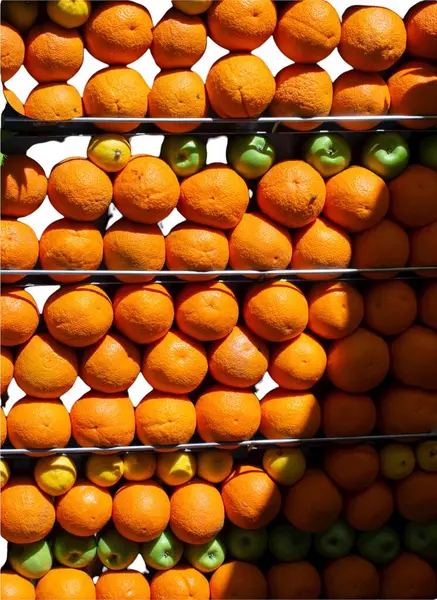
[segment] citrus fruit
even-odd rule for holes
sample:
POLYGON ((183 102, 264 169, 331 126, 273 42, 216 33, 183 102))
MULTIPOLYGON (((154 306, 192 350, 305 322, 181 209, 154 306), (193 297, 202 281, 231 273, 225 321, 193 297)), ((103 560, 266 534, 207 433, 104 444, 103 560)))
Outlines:
POLYGON ((433 3, 421 1, 412 6, 406 15, 404 20, 407 33, 407 50, 410 55, 424 59, 433 60, 437 60, 437 37, 435 24, 437 19, 436 7, 433 3))
POLYGON ((113 486, 120 480, 124 472, 123 459, 117 454, 112 454, 104 455, 96 454, 88 457, 85 468, 85 473, 88 480, 97 485, 104 488, 113 486))
POLYGON ((196 457, 191 453, 180 451, 158 455, 157 462, 156 473, 163 483, 170 486, 177 486, 186 483, 192 479, 196 473, 196 457))
POLYGON ((2 570, 2 576, 0 582, 0 594, 2 598, 9 600, 35 600, 35 589, 32 583, 27 579, 12 571, 2 570))
MULTIPOLYGON (((429 225, 419 229, 413 230, 410 236, 410 254, 409 265, 419 267, 436 265, 437 259, 437 255, 435 243, 435 237, 437 230, 437 220, 429 225)), ((427 277, 431 278, 436 277, 436 272, 431 270, 422 269, 415 272, 421 277, 427 277)))
MULTIPOLYGON (((14 111, 24 116, 25 114, 24 105, 14 92, 10 90, 3 86, 3 94, 8 104, 12 107, 14 111)), ((3 162, 5 159, 3 157, 3 162)))
POLYGON ((2 50, 1 63, 1 78, 2 82, 9 80, 20 68, 23 63, 25 56, 25 46, 22 37, 15 27, 2 20, 1 25, 2 50))
POLYGON ((282 448, 280 449, 272 448, 265 451, 263 457, 263 467, 270 477, 277 483, 281 485, 291 486, 297 482, 304 475, 306 468, 306 460, 301 450, 294 448, 282 448))
POLYGON ((420 443, 416 448, 416 456, 418 465, 424 470, 430 472, 437 472, 437 443, 433 441, 429 441, 420 443))
POLYGON ((364 489, 374 482, 379 473, 379 459, 378 454, 374 448, 366 443, 351 447, 334 447, 328 450, 324 456, 324 470, 340 488, 349 492, 364 489))
POLYGON ((385 525, 391 517, 394 509, 394 499, 392 489, 382 480, 377 480, 363 490, 358 491, 351 495, 345 497, 344 517, 350 526, 359 531, 372 531, 385 525))
POLYGON ((37 328, 39 321, 39 313, 37 305, 34 299, 26 290, 7 286, 3 286, 1 290, 0 300, 1 304, 1 313, 2 317, 0 327, 2 345, 7 346, 16 346, 24 343, 31 338, 37 328))
POLYGON ((437 473, 416 470, 408 477, 398 482, 395 489, 395 497, 398 512, 405 518, 411 521, 419 523, 425 523, 437 519, 437 473))
POLYGON ((325 395, 321 404, 322 410, 322 429, 327 437, 368 435, 372 432, 376 424, 377 417, 376 408, 370 396, 363 394, 353 394, 334 389, 325 395))
POLYGON ((359 556, 353 554, 333 561, 326 566, 323 571, 323 582, 327 598, 378 598, 379 586, 379 578, 377 569, 372 563, 359 556))
POLYGON ((0 379, 1 377, 0 393, 2 394, 7 391, 8 387, 12 380, 14 373, 14 357, 12 352, 10 348, 2 346, 0 349, 0 379))
POLYGON ((29 118, 41 121, 56 121, 68 120, 83 116, 83 108, 82 99, 77 89, 73 86, 69 84, 61 82, 55 82, 51 83, 42 83, 36 86, 30 93, 24 105, 25 112, 25 116, 29 118))
POLYGON ((429 390, 425 390, 418 388, 403 386, 405 385, 392 385, 384 389, 378 403, 379 423, 379 427, 382 433, 388 434, 421 433, 429 432, 437 427, 437 393, 429 390), (421 407, 420 411, 417 410, 417 405, 421 407))
POLYGON ((311 438, 316 434, 320 426, 321 416, 320 407, 317 400, 313 394, 305 391, 299 392, 286 390, 281 388, 277 388, 268 393, 261 401, 261 422, 259 430, 266 438, 273 439, 298 438, 311 438))
POLYGON ((18 154, 16 155, 10 155, 2 166, 1 173, 1 214, 6 216, 15 217, 24 217, 34 212, 42 204, 47 192, 47 179, 41 166, 33 159, 25 155, 18 154))
POLYGON ((43 458, 39 458, 35 464, 34 473, 35 480, 38 486, 42 491, 51 496, 59 496, 67 492, 74 484, 76 480, 77 474, 76 466, 73 460, 67 456, 61 455, 52 455, 43 458))
POLYGON ((87 0, 50 0, 47 4, 47 12, 51 20, 67 29, 79 27, 85 23, 91 14, 91 1, 87 0))
POLYGON ((435 366, 437 357, 437 333, 433 330, 418 325, 414 325, 398 336, 391 344, 391 369, 393 374, 398 380, 407 385, 415 386, 431 390, 437 390, 437 375, 435 370, 435 366))
POLYGON ((33 24, 38 15, 38 3, 35 1, 29 1, 22 5, 17 6, 14 0, 11 1, 5 0, 3 4, 2 13, 7 22, 10 23, 20 31, 24 32, 30 28, 33 24))
POLYGON ((368 287, 365 294, 365 318, 367 325, 381 335, 397 335, 404 331, 412 325, 416 318, 417 312, 417 305, 416 296, 412 287, 406 282, 397 280, 391 281, 376 283, 368 287))
POLYGON ((123 475, 126 480, 131 481, 143 481, 149 479, 154 475, 156 467, 156 455, 139 452, 130 452, 123 456, 123 475))
POLYGON ((403 479, 411 474, 414 469, 416 461, 412 448, 406 444, 396 443, 392 443, 384 446, 380 452, 380 463, 381 473, 385 478, 393 480, 403 479))
POLYGON ((107 571, 100 575, 96 583, 96 598, 99 600, 118 600, 121 598, 132 598, 132 600, 150 600, 150 587, 148 582, 143 574, 133 569, 127 569, 119 571, 107 571))
POLYGON ((226 479, 232 471, 233 465, 233 458, 232 453, 224 450, 205 450, 197 454, 197 473, 200 478, 214 484, 220 483, 226 479))
POLYGON ((0 489, 4 487, 8 482, 10 475, 10 469, 9 465, 5 460, 1 459, 0 460, 0 489))
POLYGON ((391 216, 399 223, 403 226, 410 227, 422 227, 430 224, 437 219, 437 209, 434 205, 433 197, 433 191, 437 185, 437 172, 430 168, 419 165, 412 164, 400 175, 389 183, 389 188, 391 200, 390 209, 391 216), (415 191, 420 183, 420 195, 415 194, 415 191), (414 202, 414 208, 411 203, 414 202))
POLYGON ((391 563, 383 568, 380 575, 380 593, 382 598, 399 598, 406 597, 421 598, 426 597, 433 598, 437 593, 437 578, 435 572, 432 568, 425 560, 414 554, 404 552, 391 563))
POLYGON ((218 600, 224 600, 230 597, 243 599, 247 599, 256 597, 262 599, 267 598, 267 583, 262 571, 256 566, 247 562, 237 561, 231 561, 219 567, 212 575, 210 582, 211 598, 218 600))
POLYGON ((78 479, 69 491, 58 497, 56 504, 56 517, 59 525, 65 530, 73 535, 83 537, 93 535, 105 526, 111 517, 112 507, 112 499, 110 494, 107 490, 96 485, 88 481, 78 479))
POLYGON ((0 408, 0 446, 2 446, 6 440, 7 436, 7 421, 3 408, 0 408))
POLYGON ((87 155, 88 159, 101 169, 111 173, 120 171, 125 167, 131 158, 131 146, 128 139, 124 136, 113 134, 103 134, 92 137, 87 148, 87 155))
POLYGON ((319 574, 313 565, 305 561, 301 561, 294 563, 279 563, 272 566, 269 571, 267 577, 269 593, 276 598, 284 599, 293 597, 310 598, 316 598, 320 596, 321 590, 321 583, 319 574))
POLYGON ((418 310, 420 321, 427 326, 437 330, 437 282, 429 282, 421 291, 419 295, 419 303, 418 310))
MULTIPOLYGON (((183 566, 177 566, 168 570, 157 572, 154 576, 151 582, 151 595, 154 600, 166 600, 170 597, 176 600, 186 600, 187 597, 196 600, 202 600, 209 597, 210 592, 209 583, 205 576, 197 570, 191 567, 183 566)), ((187 4, 191 5, 204 4, 204 0, 192 0, 188 2, 185 0, 181 2, 177 4, 187 4)))
POLYGON ((38 581, 36 588, 36 600, 95 600, 95 589, 93 581, 89 575, 83 571, 77 569, 57 567, 51 570, 38 581))
MULTIPOLYGON (((11 219, 2 219, 0 226, 0 256, 2 268, 6 270, 12 269, 23 270, 29 270, 33 269, 37 261, 39 252, 39 247, 38 240, 33 230, 27 224, 11 219)), ((3 283, 13 283, 23 279, 24 275, 2 275, 3 283)))

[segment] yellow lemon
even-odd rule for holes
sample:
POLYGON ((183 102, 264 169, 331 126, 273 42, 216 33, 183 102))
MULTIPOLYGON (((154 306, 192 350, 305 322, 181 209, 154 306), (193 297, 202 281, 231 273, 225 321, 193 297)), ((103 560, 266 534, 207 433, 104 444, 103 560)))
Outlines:
POLYGON ((47 11, 51 20, 61 26, 68 29, 80 27, 82 25, 87 21, 91 13, 91 2, 88 0, 49 0, 47 3, 47 11))
POLYGON ((199 453, 197 457, 197 474, 203 479, 212 483, 218 483, 226 479, 231 472, 233 467, 233 458, 231 453, 227 451, 217 450, 208 450, 199 453))
POLYGON ((294 448, 271 448, 266 451, 263 456, 263 465, 264 469, 270 476, 273 480, 280 484, 289 486, 294 484, 304 475, 306 468, 306 460, 301 450, 294 448))
POLYGON ((156 467, 156 456, 150 453, 140 452, 133 452, 125 455, 123 459, 124 476, 126 480, 133 481, 142 481, 153 477, 156 467))
POLYGON ((85 470, 86 476, 90 481, 101 487, 109 487, 116 484, 121 478, 124 472, 124 468, 123 461, 120 455, 116 454, 108 454, 104 455, 100 454, 90 455, 87 461, 85 470))
POLYGON ((171 486, 176 486, 187 482, 192 479, 196 472, 196 459, 193 454, 186 452, 173 452, 159 455, 157 461, 157 474, 164 483, 171 486))
POLYGON ((416 449, 416 458, 419 465, 423 470, 430 472, 437 472, 437 441, 435 440, 424 442, 419 444, 416 449))
POLYGON ((411 474, 415 467, 415 456, 411 447, 405 444, 397 443, 385 445, 380 452, 380 466, 381 474, 385 477, 392 480, 399 480, 405 478, 411 474))
POLYGON ((207 11, 211 5, 213 0, 173 0, 173 5, 176 9, 189 15, 195 15, 200 14, 207 11))
POLYGON ((76 467, 74 463, 68 456, 58 455, 54 455, 41 458, 36 463, 34 471, 35 480, 40 489, 50 495, 57 496, 64 494, 74 485, 77 475, 76 467))
POLYGON ((131 158, 131 147, 127 138, 123 136, 114 134, 102 134, 92 138, 89 144, 87 152, 88 159, 104 171, 109 172, 117 172, 124 168, 131 158))
POLYGON ((8 481, 10 476, 10 469, 8 464, 5 460, 1 459, 0 460, 0 489, 7 484, 8 481))

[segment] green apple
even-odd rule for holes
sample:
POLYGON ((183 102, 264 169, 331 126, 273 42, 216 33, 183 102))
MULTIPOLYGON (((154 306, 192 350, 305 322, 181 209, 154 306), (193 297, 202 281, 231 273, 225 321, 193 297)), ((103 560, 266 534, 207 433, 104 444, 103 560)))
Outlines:
POLYGON ((401 545, 398 533, 390 527, 383 527, 378 530, 360 533, 357 540, 357 550, 364 558, 376 564, 385 564, 395 560, 401 549, 401 545))
POLYGON ((258 135, 246 135, 244 136, 230 137, 228 142, 227 153, 227 161, 241 176, 247 179, 258 179, 270 169, 275 160, 275 148, 267 137, 258 135))
POLYGON ((181 136, 166 136, 161 149, 161 158, 168 164, 178 177, 187 177, 193 175, 203 169, 206 163, 206 146, 204 142, 197 137, 181 136))
POLYGON ((266 528, 262 528, 254 530, 248 530, 232 525, 227 534, 226 541, 226 545, 229 552, 235 559, 250 562, 259 560, 264 554, 268 545, 268 533, 266 528))
POLYGON ((65 531, 61 531, 54 537, 53 549, 56 560, 63 565, 68 567, 81 569, 91 564, 97 554, 97 543, 94 536, 81 537, 73 535, 65 531))
POLYGON ((327 558, 336 559, 341 558, 350 553, 354 545, 355 539, 355 535, 353 530, 348 524, 341 520, 337 520, 330 528, 323 532, 317 533, 315 536, 315 547, 317 552, 321 555, 327 558))
POLYGON ((143 544, 141 548, 141 553, 145 562, 148 566, 157 570, 166 570, 175 566, 180 560, 183 554, 184 544, 177 538, 176 538, 170 530, 165 530, 162 534, 155 539, 143 544))
POLYGON ((408 145, 402 136, 393 132, 387 132, 372 135, 363 146, 361 162, 364 166, 384 179, 391 179, 398 176, 404 171, 408 164, 410 154, 408 145))
POLYGON ((199 545, 188 544, 185 546, 184 555, 188 562, 197 570, 204 573, 209 573, 219 568, 224 562, 226 554, 226 549, 223 543, 217 538, 207 543, 199 545))
POLYGON ((437 560, 437 521, 433 521, 433 522, 421 524, 422 523, 408 523, 404 532, 404 542, 406 547, 413 552, 429 560, 437 560))
POLYGON ((421 164, 432 169, 437 170, 437 135, 427 135, 422 138, 419 149, 419 156, 421 164))
POLYGON ((304 160, 316 169, 323 178, 329 178, 339 173, 345 169, 350 165, 352 155, 350 146, 347 140, 339 134, 318 134, 310 137, 304 145, 303 150, 303 156, 304 160))
POLYGON ((270 532, 269 537, 269 551, 276 559, 282 562, 290 562, 303 560, 310 551, 312 543, 312 537, 310 533, 298 529, 288 524, 276 525, 270 532))
POLYGON ((26 578, 33 579, 38 579, 44 576, 51 569, 53 561, 52 554, 49 544, 45 539, 37 542, 28 544, 17 544, 9 543, 8 548, 8 559, 11 566, 18 574, 26 578))
POLYGON ((135 560, 139 553, 140 548, 138 543, 127 539, 122 536, 114 529, 109 529, 100 534, 99 540, 97 546, 97 554, 101 561, 108 569, 115 570, 124 570, 135 560))

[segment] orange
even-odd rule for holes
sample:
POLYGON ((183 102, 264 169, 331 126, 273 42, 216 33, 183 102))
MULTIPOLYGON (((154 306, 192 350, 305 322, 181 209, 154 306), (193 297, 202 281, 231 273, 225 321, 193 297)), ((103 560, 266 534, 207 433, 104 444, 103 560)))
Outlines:
POLYGON ((257 199, 260 209, 273 220, 289 228, 297 228, 311 223, 321 212, 325 203, 326 193, 325 183, 319 173, 307 163, 299 160, 290 160, 281 162, 273 166, 259 181, 257 191, 257 199))
POLYGON ((255 598, 262 599, 267 598, 267 582, 261 570, 255 565, 245 562, 235 560, 220 566, 217 570, 213 572, 210 582, 211 599, 216 600, 225 600, 230 598, 237 599, 245 599, 249 600, 255 598))
POLYGON ((251 390, 242 390, 230 388, 223 385, 215 385, 206 389, 198 398, 195 406, 197 421, 197 431, 202 440, 206 442, 228 442, 249 440, 255 435, 260 424, 261 412, 259 400, 251 390))
POLYGON ((153 41, 151 47, 151 53, 157 65, 162 69, 189 68, 199 61, 206 49, 207 41, 207 31, 204 23, 201 17, 194 15, 187 15, 175 9, 169 9, 153 29, 153 41))
MULTIPOLYGON (((391 98, 391 114, 400 115, 435 115, 437 107, 437 68, 435 65, 416 60, 405 63, 395 71, 387 81, 391 98)), ((407 120, 403 120, 399 122, 404 126, 414 129, 423 129, 437 125, 437 120, 423 120, 417 121, 407 120)))
MULTIPOLYGON (((1 381, 0 394, 3 394, 7 389, 9 385, 12 380, 14 373, 14 357, 11 349, 3 346, 0 349, 0 373, 1 381)), ((4 435, 6 435, 6 421, 4 417, 4 413, 2 411, 2 417, 0 417, 2 420, 2 429, 4 428, 4 435)), ((2 432, 1 438, 3 443, 4 442, 3 437, 3 431, 2 432)))
POLYGON ((145 542, 157 538, 166 528, 170 517, 170 502, 166 492, 154 481, 128 483, 119 489, 114 496, 112 517, 114 525, 120 534, 130 540, 138 542, 145 542))
POLYGON ((201 171, 183 180, 181 184, 180 197, 178 204, 178 209, 185 218, 194 222, 221 229, 230 229, 236 226, 242 219, 249 204, 249 193, 247 185, 240 175, 229 167, 220 163, 214 163, 201 171))
POLYGON ((298 336, 304 331, 308 321, 308 306, 304 294, 294 285, 285 281, 273 281, 250 287, 243 303, 243 313, 245 322, 248 328, 263 339, 272 342, 282 342, 298 336))
POLYGON ((77 480, 70 490, 56 499, 56 517, 59 525, 65 530, 73 535, 82 537, 94 535, 104 527, 111 517, 113 501, 109 492, 106 488, 101 488, 86 480, 77 480))
POLYGON ((367 325, 381 335, 397 335, 412 325, 416 318, 417 312, 417 303, 416 296, 412 287, 405 282, 397 280, 372 284, 366 288, 365 299, 365 307, 366 321, 367 325))
POLYGON ((26 39, 26 51, 24 65, 30 74, 38 83, 68 81, 78 72, 82 65, 84 57, 84 46, 82 38, 77 29, 65 29, 49 20, 43 24, 34 26, 29 33, 26 39))
POLYGON ((413 325, 398 336, 391 344, 391 369, 394 376, 401 382, 406 385, 416 386, 424 389, 437 390, 437 375, 435 367, 437 363, 437 333, 431 329, 417 325, 413 325))
POLYGON ((87 447, 95 447, 127 446, 133 441, 135 430, 135 421, 134 410, 131 401, 126 393, 120 393, 111 395, 90 391, 75 402, 70 413, 73 437, 80 446, 87 447))
MULTIPOLYGON (((203 118, 207 116, 208 107, 205 86, 203 81, 197 73, 190 70, 177 69, 160 72, 155 78, 149 98, 149 115, 153 118, 193 118, 198 117, 203 118)), ((161 123, 157 122, 156 126, 164 132, 177 133, 184 133, 196 129, 201 123, 191 122, 161 123)))
MULTIPOLYGON (((310 224, 297 231, 293 239, 292 269, 300 270, 339 269, 348 269, 351 260, 352 250, 350 237, 346 231, 329 220, 322 218, 318 218, 310 224)), ((302 279, 330 279, 339 277, 340 273, 325 273, 321 274, 298 274, 302 279)))
POLYGON ((392 385, 383 391, 378 403, 378 414, 379 428, 383 434, 393 434, 424 433, 434 431, 437 427, 437 392, 428 391, 423 389, 404 386, 398 384, 392 385))
POLYGON ((120 600, 120 598, 128 598, 131 600, 150 600, 150 587, 148 582, 143 574, 133 569, 127 569, 119 571, 106 571, 100 575, 96 583, 96 596, 97 600, 120 600))
POLYGON ((207 14, 208 31, 211 38, 220 46, 232 51, 245 51, 249 52, 261 46, 274 32, 277 19, 276 9, 272 0, 253 0, 249 3, 245 0, 223 0, 219 2, 213 2, 207 14))
POLYGON ((165 392, 179 394, 185 394, 191 392, 199 386, 207 373, 208 367, 206 352, 204 346, 197 341, 176 330, 171 330, 165 336, 146 347, 143 359, 142 371, 145 378, 153 388, 165 392))
POLYGON ((349 555, 340 559, 334 560, 326 566, 323 571, 323 581, 327 599, 349 598, 348 599, 360 598, 375 599, 379 597, 379 578, 378 571, 372 563, 357 555, 349 555))
POLYGON ((437 593, 437 578, 435 572, 428 562, 414 554, 404 552, 388 565, 383 567, 380 574, 381 579, 380 598, 434 598, 437 593))
POLYGON ((154 342, 164 336, 169 330, 172 325, 174 317, 173 301, 168 291, 160 284, 138 284, 119 287, 113 298, 114 312, 114 326, 128 338, 136 343, 143 344, 154 342))
POLYGON ((141 356, 139 348, 129 340, 119 334, 113 332, 107 334, 96 343, 84 349, 81 359, 79 374, 83 381, 93 389, 99 391, 107 393, 117 393, 128 389, 134 382, 140 372, 140 366, 141 356))
POLYGON ((15 217, 24 217, 34 212, 42 204, 47 192, 47 179, 41 166, 31 158, 23 154, 9 155, 1 169, 1 214, 6 216, 15 217))
MULTIPOLYGON (((420 267, 427 266, 433 266, 437 265, 437 248, 435 243, 437 232, 437 220, 429 225, 413 231, 410 236, 410 257, 409 262, 410 266, 420 267)), ((422 277, 428 277, 433 278, 437 277, 437 274, 435 270, 418 270, 417 274, 422 277)))
MULTIPOLYGON (((103 254, 103 240, 99 230, 94 224, 86 222, 79 222, 69 219, 61 219, 50 224, 41 235, 39 248, 41 267, 48 270, 97 270, 102 262, 103 254)), ((53 280, 60 282, 76 282, 87 279, 88 275, 50 275, 53 280)))
POLYGON ((340 44, 338 48, 341 56, 346 62, 354 68, 363 71, 383 71, 395 64, 403 54, 406 48, 406 32, 404 24, 400 16, 396 13, 386 8, 380 7, 372 7, 352 6, 347 9, 343 15, 340 44))
POLYGON ((188 15, 200 14, 206 12, 211 5, 213 0, 172 0, 172 3, 175 8, 188 15))
POLYGON ((311 331, 322 338, 331 339, 338 339, 349 335, 355 331, 362 321, 364 314, 364 302, 360 292, 350 284, 342 281, 333 283, 329 282, 316 284, 311 287, 307 296, 309 309, 309 317, 308 326, 311 331))
POLYGON ((13 26, 3 20, 1 23, 1 38, 2 42, 1 63, 1 78, 2 82, 9 80, 19 70, 23 63, 25 55, 25 46, 22 38, 19 32, 13 26))
POLYGON ((20 347, 17 353, 15 363, 15 378, 17 383, 26 394, 40 398, 58 398, 69 390, 75 382, 78 375, 78 360, 75 350, 58 342, 48 334, 35 334, 26 344, 20 347))
POLYGON ((139 223, 154 224, 166 218, 177 205, 180 191, 179 184, 176 176, 169 166, 161 159, 145 155, 139 155, 132 158, 123 170, 114 175, 114 202, 116 206, 125 217, 139 223))
POLYGON ((342 497, 338 489, 327 475, 320 470, 310 468, 296 484, 288 489, 284 502, 283 511, 287 520, 297 528, 313 533, 324 531, 330 527, 338 517, 342 509, 342 497))
POLYGON ((339 487, 346 491, 356 491, 364 489, 373 483, 379 473, 379 456, 376 450, 371 446, 367 444, 356 445, 358 446, 346 447, 334 447, 328 450, 324 456, 324 470, 339 487))
POLYGON ((311 438, 316 434, 320 426, 321 416, 320 407, 316 398, 313 394, 306 392, 295 392, 278 388, 269 392, 261 401, 261 417, 260 432, 267 438, 271 439, 294 438, 311 438))
POLYGON ((209 72, 206 81, 206 88, 209 100, 214 111, 222 118, 241 118, 256 117, 262 114, 272 101, 275 91, 275 80, 267 65, 259 57, 245 53, 230 53, 214 63, 209 72))
MULTIPOLYGON (((355 268, 362 269, 403 267, 407 264, 410 248, 408 236, 404 229, 396 223, 388 219, 384 219, 377 224, 356 235, 353 240, 353 263, 355 268)), ((367 272, 363 273, 364 276, 372 279, 388 279, 397 275, 398 271, 389 271, 385 272, 367 272)))
POLYGON ((94 584, 90 576, 85 572, 77 569, 57 567, 51 570, 38 581, 36 588, 36 600, 94 600, 96 596, 94 584))
POLYGON ((233 329, 237 323, 239 314, 238 302, 233 291, 226 284, 219 282, 186 284, 176 297, 176 323, 181 331, 200 341, 211 341, 225 338, 233 329))
POLYGON ((395 489, 395 495, 397 510, 403 517, 413 522, 426 523, 431 521, 437 518, 437 474, 416 470, 408 477, 397 482, 395 489))
POLYGON ((410 55, 420 58, 437 61, 437 7, 434 3, 422 1, 417 3, 411 7, 404 19, 407 35, 407 50, 410 55))
POLYGON ((275 346, 271 358, 269 368, 269 372, 272 378, 280 387, 291 390, 306 390, 312 387, 320 380, 324 373, 326 367, 327 359, 325 351, 322 346, 313 336, 303 333, 297 337, 275 346))
POLYGON ((346 497, 344 509, 344 517, 351 527, 359 531, 372 531, 383 526, 388 522, 392 515, 394 507, 394 502, 393 493, 390 487, 382 480, 377 480, 366 488, 346 497))
POLYGON ((35 87, 30 93, 24 105, 25 113, 26 117, 42 121, 48 121, 67 120, 83 116, 83 108, 82 99, 77 89, 69 84, 61 82, 56 82, 52 83, 42 83, 35 87))
POLYGON ((28 580, 14 572, 2 570, 0 580, 0 596, 5 600, 35 600, 35 590, 33 584, 28 580))
MULTIPOLYGON (((1 256, 0 261, 3 269, 32 270, 38 260, 39 246, 38 240, 32 228, 27 224, 11 219, 2 219, 0 229, 0 244, 1 256)), ((23 279, 24 275, 5 275, 2 277, 3 283, 13 283, 23 279)))
POLYGON ((326 58, 339 44, 341 32, 341 26, 339 17, 333 6, 325 0, 303 0, 299 2, 289 2, 281 12, 274 35, 275 41, 282 53, 295 62, 300 63, 317 63, 326 58))
MULTIPOLYGON (((384 115, 388 113, 390 106, 390 94, 387 85, 381 76, 376 73, 367 73, 353 69, 343 73, 335 80, 333 90, 332 115, 370 116, 373 115, 384 115)), ((358 131, 370 129, 378 125, 380 121, 376 120, 372 121, 344 121, 340 120, 339 123, 344 129, 358 131)))
POLYGON ((389 183, 390 196, 391 200, 390 205, 390 213, 393 218, 402 225, 409 227, 422 227, 428 225, 437 219, 437 208, 435 200, 435 191, 437 187, 437 172, 432 169, 419 165, 414 164, 408 166, 406 170, 400 175, 389 183))
POLYGON ((419 305, 418 309, 420 321, 425 325, 432 328, 437 329, 437 282, 429 282, 421 291, 419 295, 419 305))
POLYGON ((79 221, 93 221, 105 214, 112 199, 113 190, 111 180, 106 173, 87 159, 79 158, 70 158, 59 163, 53 168, 48 181, 48 196, 55 209, 67 218, 79 221))
MULTIPOLYGON (((166 238, 166 262, 168 270, 181 271, 222 271, 226 269, 229 258, 229 250, 228 239, 222 230, 196 224, 190 221, 186 221, 173 228, 166 238)), ((178 275, 179 279, 190 280, 203 280, 214 279, 215 275, 192 276, 188 275, 178 275)))
POLYGON ((25 114, 24 106, 20 99, 16 95, 13 91, 3 87, 3 93, 6 100, 11 107, 18 113, 24 116, 25 114))
POLYGON ((38 488, 30 477, 24 476, 15 476, 10 479, 7 485, 2 488, 0 493, 1 503, 1 521, 2 537, 9 542, 20 544, 33 543, 42 539, 49 534, 55 522, 55 511, 52 499, 38 488))
POLYGON ((236 325, 227 336, 212 343, 208 349, 209 372, 218 382, 228 386, 239 388, 250 388, 260 381, 268 369, 269 351, 267 344, 245 327, 236 325))
POLYGON ((96 342, 105 335, 111 326, 113 318, 113 311, 110 299, 102 289, 94 285, 88 284, 78 284, 62 287, 48 298, 44 306, 43 314, 46 325, 51 335, 57 340, 70 346, 77 347, 84 347, 96 342))
POLYGON ((283 600, 287 600, 291 598, 316 598, 320 597, 321 591, 321 583, 319 575, 314 566, 307 561, 292 563, 281 563, 273 565, 268 572, 267 577, 270 597, 283 600))
POLYGON ((234 525, 246 529, 258 529, 267 525, 278 515, 281 507, 281 496, 278 486, 260 467, 247 465, 239 465, 224 482, 221 491, 227 517, 234 525))
POLYGON ((152 600, 168 600, 170 597, 174 600, 204 600, 210 597, 209 583, 205 576, 197 570, 191 567, 183 566, 176 566, 168 570, 158 571, 154 576, 150 584, 152 600))
POLYGON ((223 527, 225 516, 223 502, 219 492, 212 484, 204 482, 198 479, 193 479, 189 482, 176 487, 172 494, 170 502, 170 526, 173 532, 182 542, 192 544, 203 544, 213 540, 223 527))
MULTIPOLYGON (((144 79, 137 71, 123 66, 105 68, 92 75, 86 84, 83 94, 83 102, 86 115, 97 117, 135 117, 144 118, 147 112, 150 89, 144 79)), ((130 132, 138 127, 139 123, 106 123, 96 123, 96 126, 107 131, 118 132, 130 132)))
POLYGON ((106 2, 93 10, 84 27, 84 36, 87 49, 93 57, 104 63, 127 65, 139 59, 149 48, 152 42, 152 33, 153 23, 148 10, 134 2, 123 1, 119 2, 106 2))
POLYGON ((359 328, 350 335, 342 339, 332 342, 327 352, 327 375, 333 385, 347 392, 360 393, 367 392, 382 383, 388 373, 390 365, 390 355, 387 343, 378 335, 364 328, 359 328))
POLYGON ((39 313, 37 305, 32 296, 26 290, 7 286, 2 286, 0 294, 0 305, 1 323, 0 327, 1 341, 2 345, 7 346, 15 346, 26 342, 34 333, 39 323, 39 313))
POLYGON ((3 408, 0 408, 0 446, 2 446, 6 440, 7 436, 7 420, 5 416, 3 408))
POLYGON ((375 427, 377 417, 376 408, 370 396, 362 394, 351 394, 334 389, 326 394, 322 403, 322 429, 326 437, 349 436, 369 435, 375 427))
MULTIPOLYGON (((276 91, 270 107, 271 114, 275 117, 307 117, 326 116, 330 113, 333 97, 333 88, 330 76, 324 69, 317 65, 299 64, 295 63, 284 68, 276 75, 276 91)), ((323 121, 299 122, 284 122, 283 124, 290 129, 301 131, 307 131, 317 128, 321 123, 323 121)))
POLYGON ((196 428, 196 413, 194 405, 187 396, 162 393, 157 391, 152 391, 144 397, 135 410, 136 434, 142 444, 155 446, 185 444, 191 440, 196 428))

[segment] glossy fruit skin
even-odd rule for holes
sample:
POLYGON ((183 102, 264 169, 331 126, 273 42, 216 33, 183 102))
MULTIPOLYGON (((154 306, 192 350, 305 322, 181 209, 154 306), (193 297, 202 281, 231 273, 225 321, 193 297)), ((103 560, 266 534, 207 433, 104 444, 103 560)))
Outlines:
POLYGON ((392 133, 385 133, 383 134, 377 134, 369 138, 364 145, 362 152, 362 164, 367 168, 386 180, 396 177, 402 173, 408 164, 410 155, 408 145, 400 134, 392 133))
POLYGON ((222 541, 218 538, 216 538, 211 541, 200 545, 186 544, 184 552, 184 556, 193 567, 203 573, 208 573, 214 571, 223 564, 226 554, 226 548, 222 541))
POLYGON ((155 539, 141 545, 141 553, 145 561, 148 566, 157 570, 167 570, 173 568, 182 558, 184 547, 183 543, 177 538, 173 534, 168 528, 155 539))
POLYGON ((433 169, 437 171, 437 136, 433 135, 425 136, 421 141, 420 146, 420 162, 425 166, 433 169))
POLYGON ((390 527, 385 527, 371 532, 364 532, 360 533, 357 539, 357 548, 359 553, 365 558, 375 564, 386 564, 391 562, 399 555, 401 548, 401 542, 398 533, 390 527))
POLYGON ((118 571, 128 568, 136 558, 139 552, 139 544, 123 537, 114 529, 110 529, 100 534, 97 549, 98 556, 103 565, 109 569, 118 571))
POLYGON ((338 559, 349 554, 354 546, 355 540, 355 534, 353 529, 348 524, 341 520, 338 520, 328 529, 324 532, 320 532, 315 535, 315 547, 318 553, 327 558, 334 559, 338 559))
POLYGON ((195 137, 185 136, 166 136, 161 149, 161 157, 172 169, 178 177, 187 177, 195 174, 203 169, 206 163, 206 146, 203 141, 195 137))
POLYGON ((251 562, 255 562, 261 559, 267 548, 269 537, 267 529, 263 528, 252 530, 243 529, 234 525, 229 528, 226 538, 226 546, 229 553, 234 559, 251 562))
POLYGON ((300 530, 289 524, 282 524, 276 526, 269 531, 268 547, 271 554, 280 562, 297 562, 305 559, 309 552, 312 546, 312 535, 308 532, 300 530))
POLYGON ((303 156, 304 160, 318 171, 325 179, 333 176, 350 166, 351 160, 351 149, 349 144, 346 139, 339 135, 335 134, 317 134, 308 139, 303 148, 303 156))
POLYGON ((91 564, 97 554, 97 542, 94 536, 83 537, 75 536, 64 531, 62 531, 56 534, 53 544, 53 552, 55 557, 58 562, 67 567, 78 568, 83 568, 91 564))
POLYGON ((273 145, 267 137, 258 135, 249 135, 229 138, 227 152, 227 161, 241 176, 247 179, 258 179, 268 171, 275 161, 275 149, 273 145))
POLYGON ((404 542, 408 550, 409 550, 428 560, 434 560, 437 556, 437 521, 431 521, 431 522, 424 524, 409 522, 404 531, 404 542))
POLYGON ((32 579, 38 579, 45 575, 52 567, 53 562, 51 549, 46 539, 32 544, 25 544, 21 545, 15 544, 10 544, 8 550, 8 559, 13 569, 22 576, 32 579))

